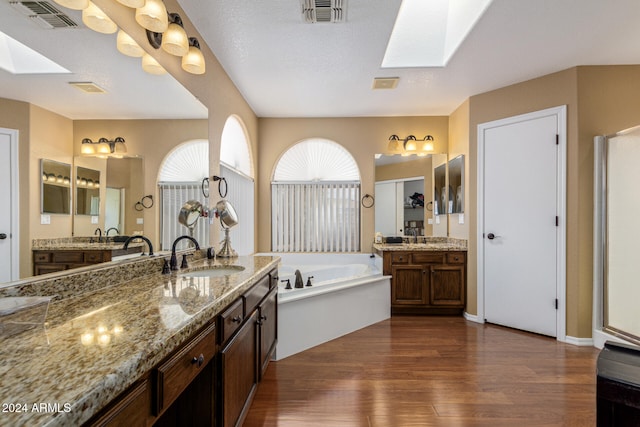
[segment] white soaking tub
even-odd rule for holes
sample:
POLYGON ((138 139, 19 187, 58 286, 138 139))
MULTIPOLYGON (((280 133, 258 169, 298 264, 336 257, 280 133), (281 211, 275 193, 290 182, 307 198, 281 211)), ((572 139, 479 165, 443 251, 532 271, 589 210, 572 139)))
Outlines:
POLYGON ((382 260, 378 255, 364 254, 284 253, 265 254, 282 257, 278 268, 279 282, 278 297, 278 342, 274 359, 279 360, 294 354, 391 317, 390 316, 390 276, 382 275, 382 260), (305 287, 295 288, 295 270, 300 271, 305 287), (285 289, 288 278, 293 289, 285 289), (311 286, 306 286, 311 275, 311 286))

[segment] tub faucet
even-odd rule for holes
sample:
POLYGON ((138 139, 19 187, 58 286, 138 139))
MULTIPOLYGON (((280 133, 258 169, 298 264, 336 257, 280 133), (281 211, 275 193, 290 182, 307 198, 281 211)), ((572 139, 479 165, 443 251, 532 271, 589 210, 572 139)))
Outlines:
POLYGON ((140 235, 135 235, 128 237, 125 241, 123 247, 123 249, 127 250, 130 243, 130 242, 136 239, 140 239, 144 240, 147 244, 149 249, 149 256, 153 256, 153 247, 151 242, 147 237, 140 235))
POLYGON ((187 239, 193 242, 195 246, 196 250, 200 250, 200 247, 197 241, 192 237, 187 235, 183 235, 175 239, 175 240, 172 245, 172 250, 170 262, 170 269, 173 270, 178 270, 178 265, 176 253, 176 246, 179 241, 185 239, 187 239))
POLYGON ((294 287, 297 288, 303 288, 304 286, 304 284, 301 273, 299 270, 296 270, 295 273, 295 283, 294 287))

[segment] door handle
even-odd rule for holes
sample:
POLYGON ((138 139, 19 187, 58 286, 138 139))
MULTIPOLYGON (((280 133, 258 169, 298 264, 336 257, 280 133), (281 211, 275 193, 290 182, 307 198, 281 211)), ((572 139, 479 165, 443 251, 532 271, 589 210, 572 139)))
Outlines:
POLYGON ((3 240, 7 238, 7 234, 3 233, 0 233, 0 240, 3 240))
POLYGON ((496 238, 501 237, 499 236, 498 236, 493 233, 489 233, 487 236, 488 239, 491 240, 495 239, 496 238))

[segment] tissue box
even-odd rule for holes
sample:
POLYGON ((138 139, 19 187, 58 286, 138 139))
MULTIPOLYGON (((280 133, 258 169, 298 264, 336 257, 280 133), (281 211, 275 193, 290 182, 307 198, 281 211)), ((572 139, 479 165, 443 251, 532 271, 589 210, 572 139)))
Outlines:
POLYGON ((51 296, 34 296, 32 297, 8 297, 0 298, 0 335, 5 336, 10 336, 38 326, 44 325, 50 301, 55 297, 51 296))

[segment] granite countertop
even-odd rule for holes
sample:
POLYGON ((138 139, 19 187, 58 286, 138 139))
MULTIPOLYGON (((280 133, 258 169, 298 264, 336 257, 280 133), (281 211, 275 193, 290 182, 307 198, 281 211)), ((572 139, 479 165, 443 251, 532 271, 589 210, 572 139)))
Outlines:
POLYGON ((60 426, 81 425, 188 339, 224 308, 237 298, 277 265, 279 257, 265 256, 247 256, 215 263, 206 259, 192 261, 191 268, 166 275, 156 273, 131 279, 118 285, 83 293, 50 303, 44 325, 12 336, 0 336, 0 394, 3 407, 0 416, 0 425, 60 426), (246 268, 229 276, 184 278, 179 274, 227 264, 239 265, 246 268))
POLYGON ((396 244, 376 243, 373 245, 374 249, 380 252, 389 251, 467 251, 467 241, 460 239, 452 239, 448 238, 446 239, 442 239, 431 241, 427 241, 423 243, 400 243, 396 244))

